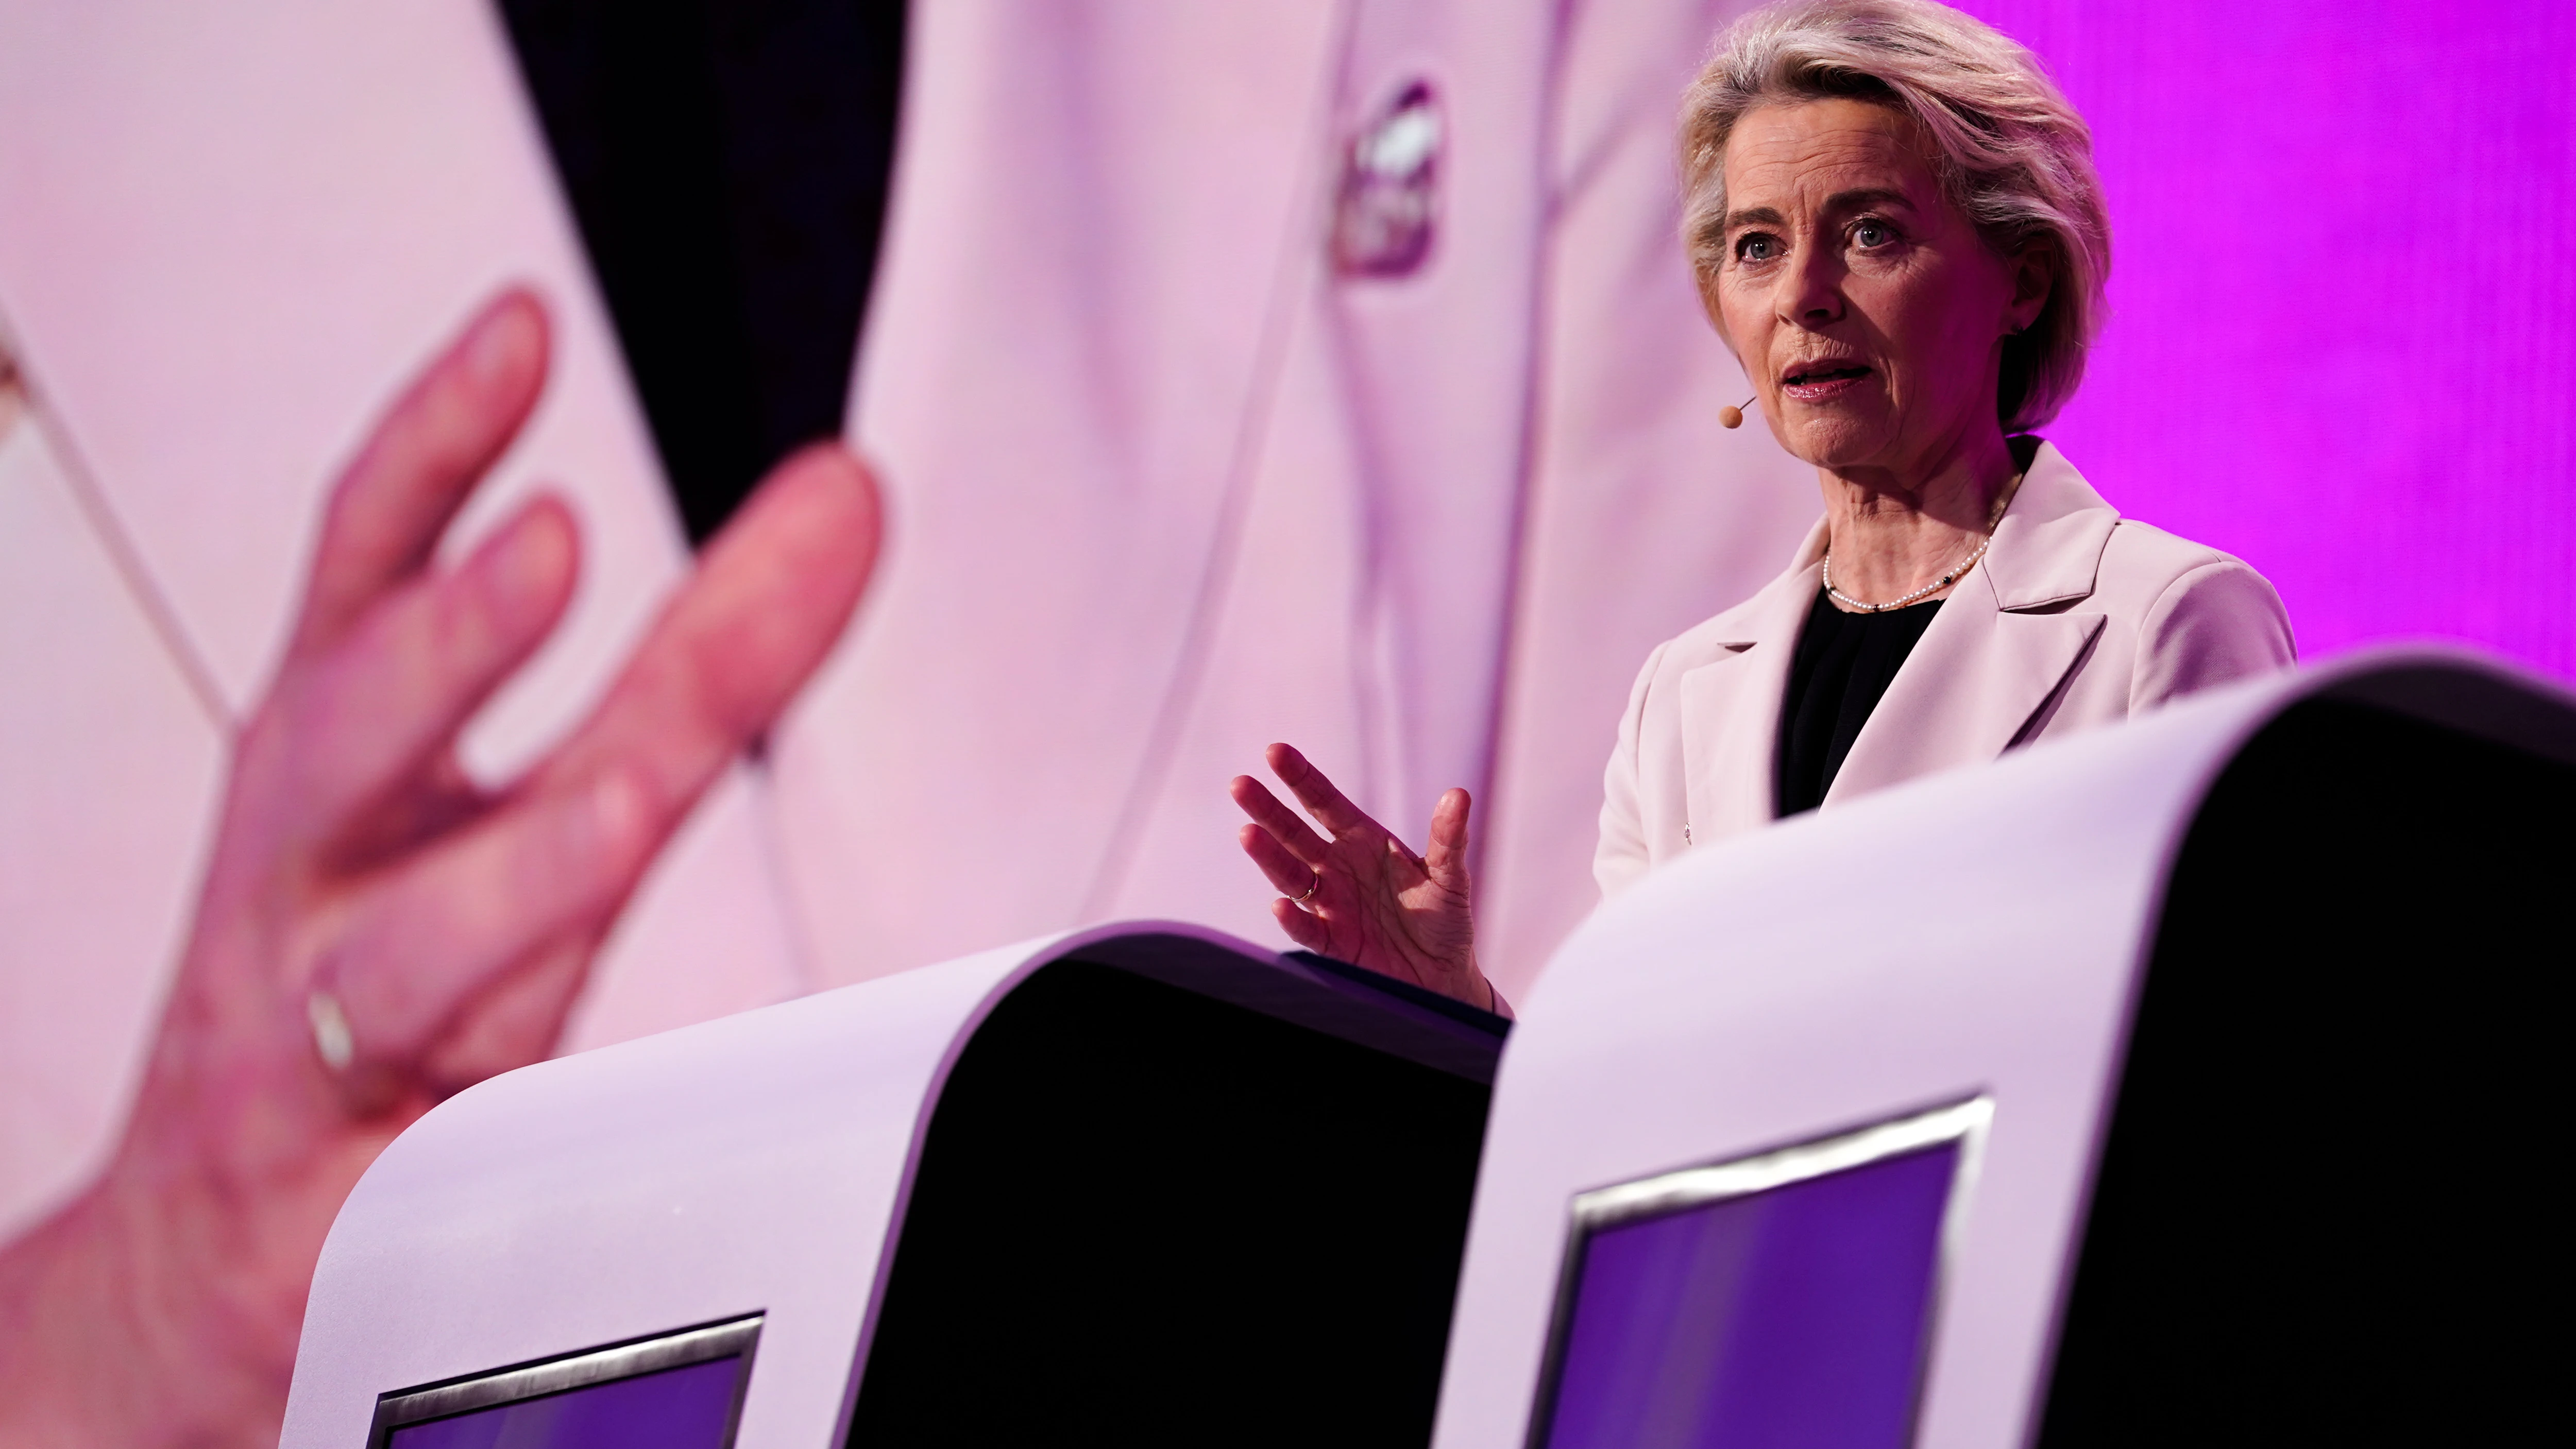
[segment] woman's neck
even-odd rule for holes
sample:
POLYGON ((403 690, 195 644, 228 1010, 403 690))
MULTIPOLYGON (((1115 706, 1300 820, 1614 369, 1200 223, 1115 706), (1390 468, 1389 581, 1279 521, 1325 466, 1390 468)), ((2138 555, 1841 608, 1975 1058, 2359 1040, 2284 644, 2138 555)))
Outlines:
POLYGON ((1829 541, 1835 590, 1853 598, 1875 602, 1900 598, 1928 585, 1959 566, 1991 530, 2021 469, 1999 428, 1987 428, 1913 467, 1818 468, 1828 519, 1829 541))

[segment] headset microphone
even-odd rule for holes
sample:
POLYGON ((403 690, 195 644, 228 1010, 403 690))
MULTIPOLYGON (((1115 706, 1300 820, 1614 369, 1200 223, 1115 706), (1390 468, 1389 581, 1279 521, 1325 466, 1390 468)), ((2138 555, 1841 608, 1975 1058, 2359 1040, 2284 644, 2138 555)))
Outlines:
POLYGON ((1744 419, 1743 407, 1750 407, 1755 399, 1749 396, 1742 406, 1731 406, 1720 408, 1718 415, 1718 419, 1723 427, 1731 430, 1740 426, 1744 419))

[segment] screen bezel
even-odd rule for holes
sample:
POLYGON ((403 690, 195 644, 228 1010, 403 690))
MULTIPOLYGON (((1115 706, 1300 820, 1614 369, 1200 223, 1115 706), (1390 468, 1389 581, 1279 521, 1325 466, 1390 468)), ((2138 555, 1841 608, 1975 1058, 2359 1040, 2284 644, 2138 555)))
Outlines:
POLYGON ((754 1313, 378 1395, 367 1449, 387 1449, 394 1431, 405 1426, 670 1369, 731 1357, 740 1357, 719 1449, 729 1449, 735 1439, 764 1313, 754 1313))
MULTIPOLYGON (((1524 1441, 1527 1449, 1547 1449, 1590 1239, 1603 1230, 1753 1195, 1909 1154, 1955 1144, 1959 1155, 1945 1199, 1926 1310, 1927 1320, 1936 1322, 1995 1108, 1992 1097, 1981 1095, 1838 1134, 1714 1163, 1664 1172, 1579 1193, 1574 1196, 1541 1372, 1524 1441)), ((1917 1363, 1915 1381, 1916 1411, 1919 1415, 1923 1363, 1917 1363)), ((1933 1338, 1927 1330, 1923 1342, 1924 1361, 1928 1363, 1933 1338)))

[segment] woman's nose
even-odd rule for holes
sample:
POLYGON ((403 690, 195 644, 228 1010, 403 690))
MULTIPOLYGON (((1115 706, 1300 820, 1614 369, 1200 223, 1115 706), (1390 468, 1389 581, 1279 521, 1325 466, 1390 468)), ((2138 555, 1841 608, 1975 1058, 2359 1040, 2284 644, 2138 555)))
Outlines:
POLYGON ((1810 327, 1838 321, 1844 313, 1845 303, 1839 288, 1841 269, 1822 248, 1807 247, 1794 257, 1784 279, 1780 297, 1783 320, 1810 327))

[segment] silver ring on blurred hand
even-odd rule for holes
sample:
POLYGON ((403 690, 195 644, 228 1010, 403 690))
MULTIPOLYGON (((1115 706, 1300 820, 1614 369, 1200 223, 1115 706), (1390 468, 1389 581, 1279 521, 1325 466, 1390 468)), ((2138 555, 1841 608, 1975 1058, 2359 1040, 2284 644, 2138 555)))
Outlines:
POLYGON ((1320 872, 1315 872, 1305 893, 1295 899, 1294 903, 1302 906, 1315 895, 1320 886, 1322 878, 1320 872))
POLYGON ((328 1069, 335 1073, 344 1072, 354 1059, 354 1038, 345 1011, 335 995, 326 989, 317 988, 307 993, 306 1012, 316 1053, 328 1069))

